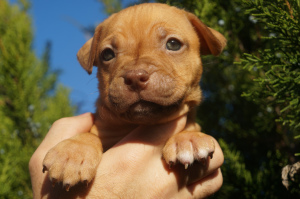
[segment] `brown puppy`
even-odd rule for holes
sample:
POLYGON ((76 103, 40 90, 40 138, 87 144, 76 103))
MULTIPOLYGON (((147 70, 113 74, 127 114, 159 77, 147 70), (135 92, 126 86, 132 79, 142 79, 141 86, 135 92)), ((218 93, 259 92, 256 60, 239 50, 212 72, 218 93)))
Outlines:
POLYGON ((173 120, 188 113, 188 121, 184 131, 170 138, 163 150, 163 156, 167 164, 171 166, 177 162, 184 164, 186 168, 195 160, 205 160, 213 155, 214 149, 214 144, 210 136, 201 133, 199 125, 195 123, 194 118, 195 107, 201 102, 201 92, 199 84, 202 72, 202 66, 200 56, 210 54, 216 55, 220 54, 226 44, 225 38, 218 32, 205 26, 195 15, 168 5, 152 3, 154 4, 143 4, 127 8, 108 18, 96 28, 94 36, 78 51, 78 59, 81 65, 88 73, 92 73, 93 65, 98 67, 99 90, 101 94, 97 101, 97 109, 95 115, 95 124, 90 132, 83 133, 60 143, 49 151, 44 160, 44 171, 48 170, 50 179, 53 183, 62 182, 67 189, 79 182, 89 183, 93 179, 103 151, 107 150, 140 125, 153 125, 173 120))

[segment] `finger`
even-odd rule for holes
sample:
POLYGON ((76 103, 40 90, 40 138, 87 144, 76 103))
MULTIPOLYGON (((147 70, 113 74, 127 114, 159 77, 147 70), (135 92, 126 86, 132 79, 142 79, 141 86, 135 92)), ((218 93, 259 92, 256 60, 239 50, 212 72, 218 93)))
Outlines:
POLYGON ((60 119, 54 122, 52 126, 44 139, 39 147, 46 151, 50 150, 53 147, 60 142, 71 137, 80 133, 82 133, 89 132, 92 126, 94 121, 93 114, 91 113, 86 113, 84 114, 72 117, 68 117, 60 119))
POLYGON ((218 191, 221 187, 223 183, 223 178, 220 167, 219 169, 218 169, 214 172, 203 179, 190 185, 186 187, 181 190, 178 196, 178 198, 206 198, 211 195, 218 191))
POLYGON ((54 139, 58 139, 61 141, 64 139, 71 137, 79 133, 82 133, 90 131, 94 121, 93 114, 89 112, 84 114, 76 116, 70 117, 62 118, 54 122, 47 135, 48 137, 59 136, 54 139))

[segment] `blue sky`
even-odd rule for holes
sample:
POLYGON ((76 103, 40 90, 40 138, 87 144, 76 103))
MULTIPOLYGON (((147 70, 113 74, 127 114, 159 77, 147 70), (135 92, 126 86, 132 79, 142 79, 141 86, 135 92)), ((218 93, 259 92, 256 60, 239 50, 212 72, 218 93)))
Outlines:
MULTIPOLYGON (((93 74, 89 75, 87 73, 79 64, 76 56, 77 52, 88 39, 77 25, 79 24, 86 27, 95 26, 102 22, 108 16, 103 13, 104 8, 103 5, 96 0, 29 0, 31 4, 30 14, 33 21, 34 39, 33 48, 38 56, 41 56, 45 48, 46 44, 49 40, 52 44, 50 62, 51 70, 60 70, 59 82, 67 87, 71 90, 71 100, 74 105, 79 105, 78 113, 91 112, 95 112, 95 102, 99 94, 97 87, 96 71, 94 67, 93 74)), ((135 0, 122 0, 124 5, 132 4, 135 0)), ((12 3, 14 3, 18 0, 8 0, 12 3)))
MULTIPOLYGON (((33 21, 34 39, 33 48, 38 56, 41 56, 45 48, 47 41, 50 41, 52 45, 51 52, 51 61, 50 59, 51 70, 60 70, 59 82, 67 87, 71 90, 71 100, 74 105, 79 105, 78 113, 91 112, 95 112, 95 102, 99 94, 97 88, 96 69, 93 70, 93 74, 89 75, 87 73, 79 64, 76 57, 77 52, 88 39, 75 23, 85 26, 95 26, 104 20, 108 16, 103 13, 104 7, 96 0, 60 0, 31 0, 31 5, 30 14, 33 21)), ((9 2, 14 3, 18 0, 9 0, 9 2)), ((124 0, 125 4, 130 0, 124 0)))
POLYGON ((80 105, 79 113, 87 112, 88 111, 92 112, 96 109, 94 107, 95 101, 98 95, 96 75, 94 70, 92 75, 88 75, 81 67, 77 61, 76 54, 80 47, 85 43, 87 39, 77 26, 70 21, 72 20, 86 26, 96 25, 105 19, 107 16, 102 13, 103 8, 101 4, 95 0, 64 0, 58 1, 42 0, 32 0, 32 6, 30 12, 33 19, 33 26, 35 34, 33 47, 39 57, 44 49, 46 42, 49 41, 52 43, 51 56, 51 69, 54 70, 58 69, 62 71, 59 77, 59 82, 71 89, 71 100, 73 104, 80 105))

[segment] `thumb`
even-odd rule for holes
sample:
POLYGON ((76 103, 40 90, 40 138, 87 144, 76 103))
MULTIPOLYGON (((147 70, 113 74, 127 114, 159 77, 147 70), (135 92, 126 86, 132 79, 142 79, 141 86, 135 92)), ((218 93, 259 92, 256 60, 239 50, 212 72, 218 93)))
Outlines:
POLYGON ((45 150, 49 150, 57 144, 62 141, 69 138, 81 133, 89 132, 93 124, 94 120, 93 114, 91 113, 87 113, 80 115, 76 116, 63 118, 58 120, 54 122, 46 136, 42 142, 40 146, 41 147, 45 150))

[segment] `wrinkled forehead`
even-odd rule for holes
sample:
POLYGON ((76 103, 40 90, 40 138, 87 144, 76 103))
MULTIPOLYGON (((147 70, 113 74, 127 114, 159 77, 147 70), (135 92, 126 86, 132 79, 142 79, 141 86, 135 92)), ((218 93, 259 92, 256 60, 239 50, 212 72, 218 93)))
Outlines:
POLYGON ((105 21, 104 26, 104 37, 117 34, 122 34, 127 37, 145 37, 153 33, 162 37, 172 34, 184 36, 190 33, 193 28, 183 11, 178 9, 174 7, 164 6, 152 6, 134 6, 126 9, 112 16, 105 21))

